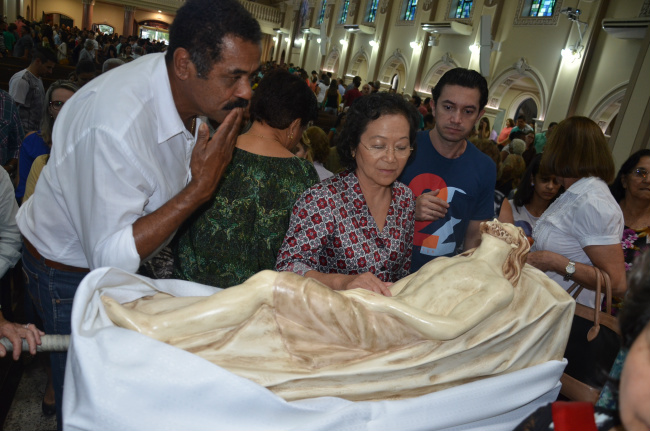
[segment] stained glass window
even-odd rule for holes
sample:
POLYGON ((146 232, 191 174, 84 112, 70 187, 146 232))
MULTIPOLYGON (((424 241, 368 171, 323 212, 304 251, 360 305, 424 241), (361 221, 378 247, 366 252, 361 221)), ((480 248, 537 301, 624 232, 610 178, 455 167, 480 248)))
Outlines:
POLYGON ((416 11, 417 5, 417 0, 406 0, 405 5, 406 6, 403 14, 401 18, 405 21, 413 21, 415 18, 416 11))
POLYGON ((552 16, 554 11, 556 0, 532 0, 531 5, 530 12, 528 16, 533 17, 541 17, 552 16))
POLYGON ((349 5, 349 0, 345 0, 343 3, 341 10, 340 18, 339 19, 338 24, 344 24, 346 23, 349 5))
POLYGON ((470 18, 470 15, 473 4, 473 0, 457 0, 456 6, 454 10, 452 10, 451 18, 459 18, 457 19, 466 18, 470 18))
POLYGON ((365 21, 371 23, 375 22, 376 18, 376 15, 378 7, 378 1, 380 0, 370 0, 368 4, 368 7, 365 21))
POLYGON ((322 24, 324 20, 325 13, 327 0, 323 0, 319 16, 317 22, 317 26, 323 25, 322 24))

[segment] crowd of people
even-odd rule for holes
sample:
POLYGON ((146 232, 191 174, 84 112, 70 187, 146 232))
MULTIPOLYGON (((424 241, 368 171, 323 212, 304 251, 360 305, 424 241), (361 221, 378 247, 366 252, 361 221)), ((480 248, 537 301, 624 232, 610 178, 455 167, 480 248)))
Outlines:
MULTIPOLYGON (((329 74, 268 62, 260 65, 261 27, 236 1, 189 0, 180 8, 171 27, 169 46, 127 36, 98 35, 90 31, 18 22, 3 29, 4 54, 32 59, 29 67, 11 78, 9 94, 2 92, 2 115, 12 127, 2 137, 2 248, 3 274, 22 257, 26 290, 37 315, 38 325, 10 323, 0 315, 0 334, 14 342, 14 360, 20 354, 20 338, 27 339, 32 355, 43 334, 69 334, 71 309, 76 288, 87 273, 105 265, 155 276, 179 278, 224 288, 238 285, 261 270, 289 271, 317 280, 335 290, 362 288, 390 297, 389 286, 439 256, 453 256, 477 247, 481 240, 480 223, 494 218, 520 226, 533 246, 527 261, 567 289, 574 281, 586 288, 577 301, 593 307, 602 306, 595 296, 595 266, 609 277, 616 300, 615 313, 626 309, 626 272, 647 248, 650 219, 650 150, 642 150, 630 156, 617 174, 602 130, 588 117, 570 117, 537 134, 522 114, 498 133, 484 115, 488 97, 487 81, 477 72, 459 67, 446 72, 424 101, 417 95, 405 97, 390 89, 382 91, 379 82, 354 77, 349 85, 329 74), (45 92, 41 78, 66 61, 78 67, 72 81, 56 81, 45 92), (329 114, 337 119, 334 127, 323 129, 313 124, 329 114), (95 72, 99 64, 106 65, 99 79, 95 72)), ((51 354, 53 385, 60 428, 66 354, 51 354)))
POLYGON ((100 67, 109 59, 120 59, 127 63, 146 54, 163 52, 168 48, 164 40, 154 41, 149 39, 123 35, 103 33, 97 29, 91 30, 44 22, 28 21, 19 15, 14 23, 7 23, 0 19, 0 57, 15 57, 29 60, 35 47, 39 46, 47 48, 54 52, 59 64, 75 66, 81 61, 89 61, 100 67))

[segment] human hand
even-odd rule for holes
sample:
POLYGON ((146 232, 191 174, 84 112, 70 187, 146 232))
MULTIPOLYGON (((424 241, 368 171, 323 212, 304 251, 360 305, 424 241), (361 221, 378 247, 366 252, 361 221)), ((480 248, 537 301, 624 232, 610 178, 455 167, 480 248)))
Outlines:
POLYGON ((437 196, 441 190, 438 189, 422 194, 416 198, 416 202, 415 221, 435 221, 441 218, 445 217, 449 204, 437 196))
MULTIPOLYGON (((23 338, 27 340, 29 347, 30 354, 35 355, 36 353, 36 346, 41 344, 41 336, 45 334, 36 328, 34 324, 23 325, 9 322, 0 316, 0 337, 6 337, 13 344, 13 359, 18 360, 22 350, 22 340, 23 338)), ((0 357, 5 357, 7 352, 4 346, 0 343, 0 357)))
POLYGON ((348 290, 358 288, 369 290, 388 297, 393 296, 387 286, 394 284, 389 282, 384 282, 378 279, 374 274, 369 272, 357 275, 350 275, 348 280, 344 285, 344 290, 348 290))
POLYGON ((527 263, 544 272, 552 270, 551 265, 551 258, 554 253, 547 251, 543 250, 541 251, 529 252, 527 256, 527 263))
POLYGON ((201 124, 198 131, 196 143, 192 153, 190 165, 192 177, 191 183, 199 192, 202 200, 206 201, 210 199, 232 157, 238 134, 243 112, 241 108, 235 108, 228 114, 211 139, 209 139, 209 130, 207 124, 201 124))

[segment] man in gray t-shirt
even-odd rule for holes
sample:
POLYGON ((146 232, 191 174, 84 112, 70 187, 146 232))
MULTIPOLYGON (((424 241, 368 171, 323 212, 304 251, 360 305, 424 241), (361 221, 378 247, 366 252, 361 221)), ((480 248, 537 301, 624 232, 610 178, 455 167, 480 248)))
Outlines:
POLYGON ((22 125, 25 133, 33 131, 39 130, 45 98, 45 93, 41 77, 51 74, 54 66, 57 62, 56 55, 51 49, 40 46, 36 46, 33 51, 32 60, 29 66, 25 69, 18 72, 11 77, 9 83, 9 93, 16 103, 18 107, 22 125))

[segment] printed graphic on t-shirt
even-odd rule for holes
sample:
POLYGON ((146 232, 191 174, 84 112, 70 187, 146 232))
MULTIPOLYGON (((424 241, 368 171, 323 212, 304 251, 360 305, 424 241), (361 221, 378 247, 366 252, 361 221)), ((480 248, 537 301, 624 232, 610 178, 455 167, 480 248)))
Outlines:
MULTIPOLYGON (((452 254, 460 244, 456 244, 454 233, 454 228, 461 220, 448 216, 448 218, 442 219, 435 221, 415 221, 415 230, 413 242, 414 246, 419 248, 419 253, 435 257, 452 254)), ((467 194, 461 189, 453 187, 448 187, 443 179, 437 175, 430 173, 425 173, 417 176, 412 180, 409 186, 416 196, 438 189, 440 190, 437 196, 441 199, 452 205, 455 196, 467 194)), ((414 253, 418 251, 415 247, 414 253)))

